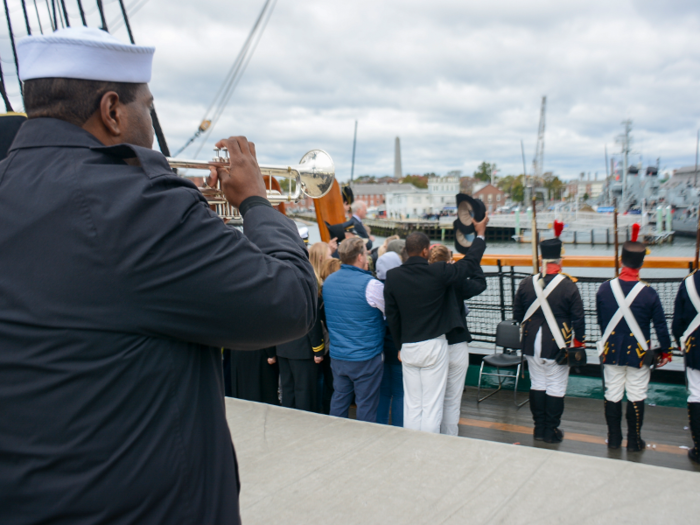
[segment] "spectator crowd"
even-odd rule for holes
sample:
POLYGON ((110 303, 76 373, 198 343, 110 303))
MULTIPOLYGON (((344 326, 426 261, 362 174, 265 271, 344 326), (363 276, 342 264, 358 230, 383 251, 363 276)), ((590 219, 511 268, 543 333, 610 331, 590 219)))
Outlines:
POLYGON ((411 232, 405 240, 393 235, 372 250, 368 249, 373 239, 361 222, 365 209, 356 201, 352 208, 352 219, 345 223, 328 227, 333 238, 330 243, 318 242, 309 247, 309 256, 318 284, 318 320, 310 332, 298 340, 255 352, 223 350, 227 395, 347 418, 354 403, 356 419, 437 433, 457 435, 461 400, 469 361, 468 346, 471 336, 467 327, 465 301, 485 290, 486 282, 480 263, 485 249, 484 233, 488 218, 475 225, 476 238, 463 258, 456 262, 445 245, 432 245, 423 232, 411 232))

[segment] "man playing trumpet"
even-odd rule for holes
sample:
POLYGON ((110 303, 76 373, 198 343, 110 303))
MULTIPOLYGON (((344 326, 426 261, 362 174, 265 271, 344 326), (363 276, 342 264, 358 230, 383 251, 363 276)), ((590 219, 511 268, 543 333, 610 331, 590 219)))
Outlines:
POLYGON ((218 142, 230 152, 230 166, 217 172, 225 198, 245 216, 244 233, 228 227, 213 213, 195 185, 174 175, 163 155, 152 150, 151 95, 148 85, 154 48, 125 45, 103 31, 83 27, 60 30, 51 35, 27 37, 17 44, 27 117, 0 169, 0 341, 0 406, 0 523, 239 523, 237 464, 224 412, 221 348, 256 349, 303 337, 315 322, 317 293, 314 273, 294 223, 273 209, 267 200, 253 142, 237 136, 218 142))

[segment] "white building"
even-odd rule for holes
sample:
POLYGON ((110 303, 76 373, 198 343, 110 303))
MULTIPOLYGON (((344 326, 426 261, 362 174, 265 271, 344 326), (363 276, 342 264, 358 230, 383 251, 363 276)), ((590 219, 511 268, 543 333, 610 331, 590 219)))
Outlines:
POLYGON ((437 177, 429 179, 428 189, 420 189, 410 184, 403 184, 399 187, 386 193, 385 201, 387 217, 396 219, 405 218, 420 218, 427 214, 439 213, 446 207, 455 207, 455 196, 459 191, 459 179, 455 177, 437 177))

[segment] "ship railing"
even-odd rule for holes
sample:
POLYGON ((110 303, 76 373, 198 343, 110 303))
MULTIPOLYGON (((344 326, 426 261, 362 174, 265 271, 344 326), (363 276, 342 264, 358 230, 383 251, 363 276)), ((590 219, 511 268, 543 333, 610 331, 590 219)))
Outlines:
MULTIPOLYGON (((513 306, 516 293, 521 281, 532 274, 532 258, 525 255, 508 255, 488 254, 483 257, 482 262, 487 282, 487 290, 466 302, 469 309, 468 322, 470 331, 475 341, 492 345, 495 341, 496 328, 499 322, 513 317, 513 306)), ((597 321, 596 306, 596 294, 601 284, 614 277, 614 259, 608 256, 565 256, 563 260, 564 272, 577 278, 577 285, 583 301, 586 324, 586 345, 590 361, 597 362, 595 351, 595 343, 602 335, 597 321), (589 269, 581 273, 587 275, 579 275, 577 269, 589 269), (599 270, 591 273, 590 269, 599 270)), ((676 270, 673 277, 642 278, 656 290, 661 300, 670 333, 675 298, 684 276, 678 276, 678 270, 692 271, 693 259, 686 257, 657 257, 647 256, 643 268, 676 270)), ((658 347, 658 338, 652 328, 652 348, 658 347)), ((462 255, 456 255, 454 259, 460 259, 462 255)))

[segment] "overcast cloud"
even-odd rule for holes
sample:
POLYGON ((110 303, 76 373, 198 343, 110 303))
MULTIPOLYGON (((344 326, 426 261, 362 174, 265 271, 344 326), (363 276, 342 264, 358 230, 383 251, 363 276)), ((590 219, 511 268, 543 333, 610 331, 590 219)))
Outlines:
MULTIPOLYGON (((349 179, 354 121, 359 120, 355 174, 392 174, 394 137, 401 137, 404 173, 445 172, 458 169, 470 175, 482 160, 497 163, 503 175, 522 173, 520 140, 524 140, 527 165, 531 171, 542 94, 547 96, 545 169, 568 179, 583 171, 605 175, 604 146, 612 154, 619 150, 614 138, 622 131, 621 120, 629 118, 634 121, 635 163, 643 156, 644 165, 660 156, 662 170, 695 163, 695 133, 700 124, 700 2, 693 0, 558 0, 494 0, 487 2, 396 0, 389 1, 279 0, 254 57, 211 139, 242 133, 257 143, 260 162, 277 163, 296 162, 307 149, 324 148, 335 158, 339 180, 349 179)), ((157 46, 151 88, 170 147, 176 151, 196 129, 262 7, 264 0, 150 0, 131 19, 137 44, 157 46)), ((7 36, 0 41, 6 80, 15 105, 21 106, 7 36)), ((26 33, 19 0, 9 1, 16 34, 26 33)), ((92 26, 99 25, 93 1, 83 0, 92 26)), ((118 2, 105 0, 109 21, 119 17, 118 2)), ((74 24, 79 21, 76 1, 66 0, 74 24)), ((127 34, 122 26, 113 33, 126 42, 127 34)), ((208 158, 211 145, 205 145, 199 158, 208 158)), ((194 156, 197 144, 181 156, 194 156)))

